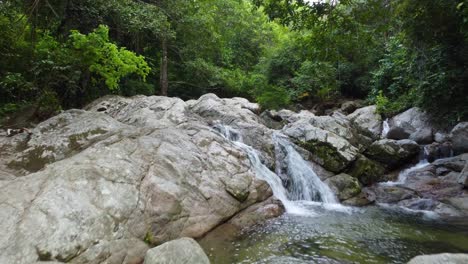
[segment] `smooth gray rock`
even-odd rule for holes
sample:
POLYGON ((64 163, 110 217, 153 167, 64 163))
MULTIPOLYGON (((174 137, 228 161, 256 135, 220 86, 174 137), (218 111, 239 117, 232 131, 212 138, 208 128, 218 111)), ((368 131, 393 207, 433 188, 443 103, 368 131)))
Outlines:
MULTIPOLYGON (((404 134, 408 135, 408 138, 413 139, 421 140, 422 142, 431 143, 433 136, 433 126, 431 122, 430 116, 419 108, 414 107, 404 112, 397 115, 389 120, 390 130, 397 128, 404 131, 404 134)), ((400 139, 407 139, 405 138, 397 138, 400 139)), ((400 135, 404 135, 401 132, 400 135)))
POLYGON ((434 140, 433 132, 432 128, 422 128, 418 129, 409 136, 409 139, 414 141, 418 143, 419 144, 429 144, 433 142, 434 140))
POLYGON ((385 137, 389 139, 400 140, 404 139, 408 139, 410 136, 410 135, 404 128, 395 126, 390 128, 385 137))
POLYGON ((98 101, 90 106, 90 111, 75 110, 66 112, 39 125, 29 140, 19 141, 29 143, 32 147, 34 142, 48 144, 54 147, 53 154, 59 155, 40 171, 17 178, 8 177, 0 182, 0 263, 33 263, 39 259, 45 261, 64 261, 72 263, 128 263, 143 257, 146 247, 145 241, 151 244, 157 244, 183 236, 200 237, 246 208, 271 196, 271 190, 267 183, 256 178, 246 153, 205 124, 204 119, 198 115, 188 112, 184 101, 154 97, 139 97, 133 98, 107 97, 102 107, 98 101), (87 134, 74 141, 79 147, 70 147, 70 137, 77 134, 87 134), (104 132, 95 134, 82 129, 93 127, 104 128, 104 132))
POLYGON ((468 152, 468 122, 462 122, 455 126, 450 133, 450 137, 453 147, 455 154, 465 153, 468 152))
POLYGON ((196 241, 191 238, 182 238, 167 242, 157 247, 150 249, 146 254, 144 264, 209 264, 210 262, 203 250, 196 241))
POLYGON ((375 139, 379 139, 382 131, 382 125, 383 121, 381 115, 377 113, 377 107, 374 105, 370 106, 358 109, 348 116, 348 117, 354 124, 357 127, 364 133, 369 136, 375 139))
POLYGON ((427 255, 423 255, 417 256, 411 259, 408 263, 409 264, 464 264, 468 263, 468 254, 458 254, 442 253, 444 254, 427 255))

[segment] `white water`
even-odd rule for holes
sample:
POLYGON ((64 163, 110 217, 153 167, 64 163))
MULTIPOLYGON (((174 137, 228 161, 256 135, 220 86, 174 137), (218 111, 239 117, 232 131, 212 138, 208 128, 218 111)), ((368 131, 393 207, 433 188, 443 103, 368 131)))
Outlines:
POLYGON ((401 185, 405 183, 406 183, 408 176, 411 172, 418 170, 425 167, 430 164, 426 159, 422 159, 415 165, 402 171, 399 173, 397 181, 390 181, 388 182, 382 183, 380 184, 390 186, 401 185))
POLYGON ((289 180, 290 178, 290 183, 288 196, 291 200, 318 201, 322 202, 326 204, 330 203, 334 204, 338 203, 338 201, 331 189, 323 182, 321 180, 315 172, 310 166, 295 149, 293 144, 281 135, 275 134, 273 138, 275 146, 277 160, 276 161, 277 174, 282 173, 279 171, 282 166, 286 166, 286 173, 289 180), (284 158, 280 160, 281 154, 280 156, 281 151, 285 153, 284 158))
POLYGON ((390 129, 388 121, 388 117, 383 123, 383 127, 381 136, 382 138, 386 138, 387 135, 390 129))
POLYGON ((284 187, 281 178, 276 174, 270 170, 262 163, 257 151, 253 148, 243 143, 241 134, 237 131, 228 126, 220 125, 213 127, 224 136, 246 152, 248 156, 257 177, 267 182, 271 188, 275 197, 281 201, 285 207, 287 213, 311 216, 316 214, 309 208, 313 206, 322 206, 327 209, 346 212, 350 211, 348 207, 343 206, 339 204, 337 199, 329 187, 325 183, 324 184, 313 170, 294 148, 292 143, 281 137, 276 135, 274 137, 276 151, 285 151, 286 155, 284 160, 277 160, 277 167, 282 166, 287 166, 287 175, 292 183, 289 191, 284 187))

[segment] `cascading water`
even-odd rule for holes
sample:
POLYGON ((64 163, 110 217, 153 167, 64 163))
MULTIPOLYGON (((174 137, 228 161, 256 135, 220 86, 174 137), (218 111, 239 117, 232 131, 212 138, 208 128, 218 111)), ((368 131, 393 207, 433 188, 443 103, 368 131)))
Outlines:
POLYGON ((313 212, 304 207, 303 201, 311 201, 327 203, 339 203, 330 188, 324 183, 320 179, 307 163, 294 148, 292 143, 277 135, 274 135, 275 147, 277 151, 282 151, 286 153, 284 161, 277 160, 280 166, 284 165, 287 169, 287 175, 291 181, 292 185, 289 191, 283 186, 281 178, 276 174, 270 170, 262 163, 257 151, 253 148, 243 143, 241 134, 231 127, 222 125, 215 125, 213 128, 246 152, 248 156, 257 177, 267 182, 271 188, 275 197, 279 199, 283 204, 287 212, 292 214, 311 215, 313 212))
POLYGON ((390 127, 388 121, 388 117, 383 123, 383 127, 381 137, 384 138, 386 137, 390 129, 390 127))
POLYGON ((323 182, 321 180, 315 172, 296 150, 291 142, 279 134, 274 134, 273 139, 275 143, 275 149, 277 159, 276 162, 277 174, 281 175, 284 168, 290 183, 288 196, 291 200, 320 201, 324 203, 338 203, 338 201, 331 189, 323 182))

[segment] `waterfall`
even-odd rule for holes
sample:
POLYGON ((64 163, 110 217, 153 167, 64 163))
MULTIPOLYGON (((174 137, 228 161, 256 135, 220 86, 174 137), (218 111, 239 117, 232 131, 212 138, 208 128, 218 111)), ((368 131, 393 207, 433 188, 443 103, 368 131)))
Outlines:
POLYGON ((258 153, 255 149, 242 142, 242 137, 240 133, 231 127, 223 125, 215 125, 213 128, 227 139, 246 152, 257 178, 261 179, 267 182, 271 188, 275 197, 279 199, 285 207, 286 212, 294 214, 309 215, 314 213, 304 207, 303 201, 313 201, 325 203, 338 203, 331 189, 324 183, 320 179, 313 170, 294 148, 292 143, 277 135, 273 135, 276 151, 285 151, 285 160, 277 160, 277 166, 287 167, 287 175, 290 179, 292 184, 289 191, 284 187, 281 178, 262 163, 258 153))
POLYGON ((389 119, 387 118, 383 123, 383 127, 382 131, 381 138, 386 138, 387 135, 390 129, 390 127, 388 121, 389 119))
POLYGON ((311 167, 296 150, 293 144, 284 137, 279 134, 274 134, 273 138, 275 145, 277 174, 279 175, 283 174, 281 170, 285 168, 285 173, 290 183, 288 197, 292 200, 319 201, 326 203, 338 203, 338 201, 331 189, 322 181, 311 167))

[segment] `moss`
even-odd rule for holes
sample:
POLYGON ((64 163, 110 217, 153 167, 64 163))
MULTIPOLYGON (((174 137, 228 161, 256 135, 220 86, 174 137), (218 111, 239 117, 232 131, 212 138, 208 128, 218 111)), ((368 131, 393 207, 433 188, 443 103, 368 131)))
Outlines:
POLYGON ((54 158, 49 155, 44 155, 44 152, 49 151, 54 151, 53 147, 48 146, 46 147, 40 146, 26 152, 22 155, 20 160, 15 160, 10 162, 7 166, 14 169, 24 169, 30 172, 35 172, 40 170, 47 164, 54 161, 54 158))
POLYGON ((378 163, 371 160, 361 155, 354 163, 349 172, 349 174, 356 178, 358 178, 361 183, 365 185, 369 185, 375 182, 382 180, 382 176, 384 175, 385 171, 384 167, 378 163))
POLYGON ((89 137, 90 136, 104 134, 108 131, 98 128, 93 130, 92 130, 79 134, 71 135, 69 138, 69 148, 73 150, 80 149, 82 145, 80 142, 80 141, 89 137))
POLYGON ((153 235, 151 231, 148 231, 145 236, 143 240, 145 243, 151 246, 157 245, 156 244, 156 243, 154 239, 153 235))
POLYGON ((340 172, 346 165, 346 161, 338 151, 332 146, 329 143, 312 140, 313 141, 302 142, 298 142, 298 145, 305 149, 309 151, 320 159, 319 163, 326 169, 336 173, 340 172))

